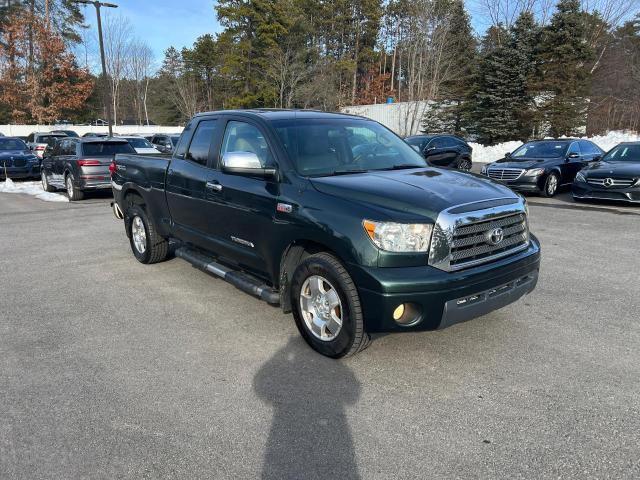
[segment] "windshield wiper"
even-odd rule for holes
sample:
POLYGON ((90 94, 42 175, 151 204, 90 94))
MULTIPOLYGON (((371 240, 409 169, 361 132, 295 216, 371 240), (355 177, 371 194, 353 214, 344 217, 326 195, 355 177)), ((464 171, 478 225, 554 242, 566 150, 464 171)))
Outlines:
POLYGON ((365 173, 369 171, 370 170, 362 169, 350 169, 346 170, 338 170, 319 176, 332 176, 345 175, 352 174, 365 173))
POLYGON ((425 168, 428 166, 426 165, 423 166, 411 164, 397 164, 399 165, 394 165, 392 166, 379 169, 375 169, 378 170, 393 170, 410 169, 421 168, 425 168))

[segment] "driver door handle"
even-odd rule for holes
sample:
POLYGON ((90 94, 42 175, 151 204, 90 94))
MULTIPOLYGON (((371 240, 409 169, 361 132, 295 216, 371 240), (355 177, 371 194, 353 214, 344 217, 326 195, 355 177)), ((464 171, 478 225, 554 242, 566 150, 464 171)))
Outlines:
POLYGON ((223 188, 221 184, 217 182, 207 181, 205 185, 207 189, 214 190, 212 191, 218 192, 222 191, 223 188))

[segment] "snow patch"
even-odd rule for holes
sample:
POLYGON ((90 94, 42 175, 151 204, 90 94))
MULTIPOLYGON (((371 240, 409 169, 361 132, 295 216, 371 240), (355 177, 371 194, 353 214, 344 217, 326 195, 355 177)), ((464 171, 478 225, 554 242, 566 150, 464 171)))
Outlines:
MULTIPOLYGON (((504 157, 504 153, 512 152, 523 143, 519 141, 512 141, 490 146, 486 146, 475 143, 469 143, 473 150, 473 162, 480 163, 488 163, 496 161, 504 157)), ((583 137, 584 139, 592 141, 606 152, 620 143, 625 142, 633 142, 640 141, 640 135, 636 133, 617 131, 612 131, 605 135, 600 135, 589 137, 583 137)))
POLYGON ((54 202, 68 202, 68 198, 62 194, 45 192, 40 183, 36 181, 15 183, 8 177, 4 182, 0 182, 0 193, 20 193, 33 196, 43 201, 54 202))

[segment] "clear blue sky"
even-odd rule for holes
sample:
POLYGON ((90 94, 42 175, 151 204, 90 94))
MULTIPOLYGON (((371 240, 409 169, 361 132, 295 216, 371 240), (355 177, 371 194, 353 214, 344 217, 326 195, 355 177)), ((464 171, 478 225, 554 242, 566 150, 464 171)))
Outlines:
MULTIPOLYGON (((154 51, 156 58, 156 62, 160 63, 164 52, 168 47, 173 46, 179 49, 183 47, 190 47, 197 38, 206 33, 215 33, 221 30, 216 18, 214 7, 216 0, 107 0, 120 6, 116 9, 103 9, 104 14, 120 14, 128 18, 132 24, 136 36, 147 41, 154 51)), ((477 8, 477 0, 466 0, 472 15, 475 30, 484 30, 486 25, 477 8)), ((92 31, 95 31, 95 10, 93 6, 85 6, 84 10, 86 19, 92 31)))

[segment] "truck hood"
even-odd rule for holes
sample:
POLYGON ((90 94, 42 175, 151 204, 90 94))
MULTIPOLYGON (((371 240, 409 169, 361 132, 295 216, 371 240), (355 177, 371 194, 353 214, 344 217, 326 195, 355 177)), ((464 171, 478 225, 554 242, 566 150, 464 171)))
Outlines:
POLYGON ((615 178, 635 178, 640 177, 640 162, 635 162, 623 161, 617 162, 610 161, 606 162, 596 162, 583 169, 583 173, 587 173, 589 177, 600 178, 604 178, 608 177, 615 178))
POLYGON ((431 168, 390 171, 376 171, 359 174, 313 178, 311 182, 315 189, 323 193, 385 210, 392 210, 415 214, 435 220, 439 212, 456 205, 501 198, 517 198, 516 194, 506 187, 486 178, 478 175, 445 169, 431 168))

